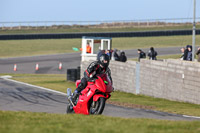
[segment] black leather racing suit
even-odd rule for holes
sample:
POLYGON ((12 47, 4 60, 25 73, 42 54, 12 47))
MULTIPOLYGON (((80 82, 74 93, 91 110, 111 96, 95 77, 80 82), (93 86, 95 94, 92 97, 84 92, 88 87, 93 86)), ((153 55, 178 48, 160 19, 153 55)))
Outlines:
POLYGON ((84 77, 81 79, 81 83, 79 84, 77 89, 76 90, 79 94, 85 87, 86 89, 87 83, 87 81, 93 81, 97 78, 96 75, 99 74, 106 73, 109 77, 112 83, 111 72, 109 68, 109 67, 102 68, 98 62, 99 61, 95 61, 91 63, 85 71, 84 73, 84 77))

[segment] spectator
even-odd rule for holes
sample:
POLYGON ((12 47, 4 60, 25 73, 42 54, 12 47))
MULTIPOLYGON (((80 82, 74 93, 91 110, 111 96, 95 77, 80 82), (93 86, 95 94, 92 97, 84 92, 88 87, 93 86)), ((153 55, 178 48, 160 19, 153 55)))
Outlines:
POLYGON ((105 50, 102 50, 100 48, 97 54, 97 60, 99 60, 100 56, 105 53, 105 50))
POLYGON ((199 47, 196 54, 198 57, 198 62, 200 62, 200 47, 199 47))
POLYGON ((157 60, 156 55, 157 57, 157 52, 155 51, 153 47, 151 47, 148 54, 150 60, 157 60))
POLYGON ((192 61, 192 46, 190 45, 187 46, 187 52, 188 50, 187 55, 186 61, 187 60, 188 61, 192 61))
POLYGON ((187 60, 188 52, 188 47, 193 47, 191 45, 187 45, 184 51, 184 53, 183 60, 187 60))
POLYGON ((120 61, 118 53, 117 54, 118 50, 116 49, 114 49, 114 54, 113 52, 114 56, 114 60, 116 61, 120 61))
POLYGON ((146 56, 145 52, 144 52, 140 49, 138 49, 138 53, 139 55, 138 60, 139 62, 141 58, 146 58, 146 56))
POLYGON ((127 58, 124 51, 122 51, 120 55, 120 61, 122 62, 126 62, 127 60, 127 58))
POLYGON ((111 58, 111 54, 110 50, 105 50, 105 55, 106 53, 109 57, 110 60, 111 58))
POLYGON ((91 47, 89 43, 87 43, 86 49, 86 53, 91 53, 91 47))
POLYGON ((110 54, 110 61, 111 59, 113 54, 113 50, 111 50, 113 49, 109 50, 110 54))
POLYGON ((181 49, 182 56, 181 54, 180 60, 184 60, 185 52, 185 48, 183 46, 181 49))

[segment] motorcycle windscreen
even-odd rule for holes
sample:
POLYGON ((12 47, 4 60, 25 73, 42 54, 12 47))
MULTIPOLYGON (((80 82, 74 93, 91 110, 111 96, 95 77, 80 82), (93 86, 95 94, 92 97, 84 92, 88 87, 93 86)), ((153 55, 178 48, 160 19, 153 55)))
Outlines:
POLYGON ((106 85, 106 93, 111 93, 113 91, 112 84, 110 79, 107 75, 103 77, 104 82, 106 85))

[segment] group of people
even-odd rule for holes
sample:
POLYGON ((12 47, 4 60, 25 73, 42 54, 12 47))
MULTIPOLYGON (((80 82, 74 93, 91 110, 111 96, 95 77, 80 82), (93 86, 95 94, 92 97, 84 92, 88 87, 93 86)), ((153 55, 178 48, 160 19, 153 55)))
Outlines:
MULTIPOLYGON (((180 58, 181 60, 192 61, 192 46, 191 45, 187 45, 185 49, 184 47, 182 48, 181 49, 182 54, 180 58)), ((198 57, 197 61, 200 62, 200 46, 197 50, 196 54, 198 57)))
MULTIPOLYGON (((187 45, 186 47, 181 48, 182 55, 181 55, 180 59, 183 60, 188 61, 192 61, 192 47, 191 45, 187 45)), ((150 60, 157 60, 157 56, 156 58, 157 54, 158 56, 157 51, 155 51, 153 47, 151 47, 148 53, 148 56, 150 60)), ((145 58, 146 58, 146 53, 140 49, 138 49, 138 55, 139 53, 138 61, 140 61, 140 59, 145 58)), ((196 53, 196 54, 198 57, 197 61, 200 62, 200 47, 199 47, 196 53)))
MULTIPOLYGON (((151 47, 148 53, 148 56, 150 60, 157 60, 157 54, 158 56, 157 51, 155 51, 153 47, 151 47)), ((140 49, 138 49, 138 55, 139 53, 138 61, 140 61, 140 59, 145 58, 146 58, 146 53, 140 49)))
POLYGON ((120 51, 122 52, 118 51, 120 50, 114 49, 113 54, 114 54, 113 57, 114 55, 114 60, 117 61, 126 62, 127 60, 127 58, 124 51, 120 51))
POLYGON ((98 54, 97 55, 97 61, 101 55, 104 54, 108 55, 111 60, 113 55, 115 61, 117 61, 126 62, 127 60, 127 58, 124 51, 121 51, 121 52, 116 49, 112 50, 99 50, 98 54))
MULTIPOLYGON (((117 61, 126 62, 127 60, 127 58, 124 51, 120 51, 116 49, 112 50, 99 50, 98 54, 97 55, 97 61, 102 54, 107 54, 111 60, 112 56, 113 56, 115 61, 117 61)), ((153 47, 151 47, 148 53, 148 56, 150 60, 157 60, 157 51, 155 51, 153 47)), ((141 58, 146 58, 146 53, 140 49, 138 49, 138 53, 139 55, 138 60, 139 62, 141 58)))

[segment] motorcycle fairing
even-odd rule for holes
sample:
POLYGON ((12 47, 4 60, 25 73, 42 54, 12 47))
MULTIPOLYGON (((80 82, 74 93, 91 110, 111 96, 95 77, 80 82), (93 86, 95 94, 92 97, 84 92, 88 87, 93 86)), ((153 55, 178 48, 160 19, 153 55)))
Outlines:
POLYGON ((108 93, 105 97, 103 94, 95 94, 93 97, 93 101, 96 101, 94 102, 99 101, 97 100, 101 97, 108 99, 110 96, 108 93))
POLYGON ((81 82, 81 80, 77 80, 76 83, 76 89, 78 86, 81 82))
POLYGON ((98 78, 95 82, 96 87, 97 85, 98 90, 99 90, 105 93, 106 92, 106 88, 107 88, 105 83, 104 82, 101 78, 101 77, 98 76, 98 78))
POLYGON ((94 94, 95 94, 95 90, 94 89, 90 89, 90 87, 93 85, 89 85, 81 92, 81 96, 80 94, 79 99, 76 106, 73 107, 73 108, 75 112, 76 113, 88 115, 89 114, 89 110, 87 109, 89 109, 88 105, 89 101, 94 94))

